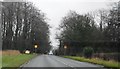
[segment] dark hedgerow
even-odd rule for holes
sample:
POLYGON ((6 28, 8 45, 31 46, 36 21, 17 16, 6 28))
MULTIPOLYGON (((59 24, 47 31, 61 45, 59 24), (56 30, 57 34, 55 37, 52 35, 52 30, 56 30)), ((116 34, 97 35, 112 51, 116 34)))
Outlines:
POLYGON ((94 53, 94 51, 92 47, 85 47, 83 50, 84 57, 89 58, 91 58, 93 53, 94 53))

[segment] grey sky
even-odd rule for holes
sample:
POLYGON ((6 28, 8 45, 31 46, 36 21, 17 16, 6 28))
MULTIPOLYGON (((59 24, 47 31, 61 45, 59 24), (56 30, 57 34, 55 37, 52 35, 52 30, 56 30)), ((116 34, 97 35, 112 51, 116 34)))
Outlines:
POLYGON ((68 10, 73 10, 79 13, 79 14, 83 14, 88 12, 97 10, 98 9, 106 8, 108 6, 108 2, 115 1, 119 1, 117 0, 89 0, 91 1, 83 0, 30 0, 28 1, 32 1, 37 8, 38 6, 38 9, 42 10, 42 12, 46 13, 46 15, 50 20, 48 22, 52 28, 50 30, 50 38, 52 42, 53 47, 54 46, 57 46, 58 45, 58 41, 55 39, 56 29, 59 25, 62 18, 63 17, 70 11, 68 10))

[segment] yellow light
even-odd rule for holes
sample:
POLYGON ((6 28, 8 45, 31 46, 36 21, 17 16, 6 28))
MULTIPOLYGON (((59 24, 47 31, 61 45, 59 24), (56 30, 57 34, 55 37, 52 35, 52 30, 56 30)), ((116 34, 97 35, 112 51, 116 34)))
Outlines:
POLYGON ((26 50, 25 53, 28 54, 31 52, 28 50, 26 50))
POLYGON ((36 45, 33 47, 37 48, 39 46, 36 45))
POLYGON ((68 46, 64 46, 65 50, 67 47, 68 46))

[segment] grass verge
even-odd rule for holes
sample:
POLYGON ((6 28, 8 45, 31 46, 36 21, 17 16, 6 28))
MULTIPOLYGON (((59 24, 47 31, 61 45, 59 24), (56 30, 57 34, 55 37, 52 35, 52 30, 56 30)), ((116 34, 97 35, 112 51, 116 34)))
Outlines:
POLYGON ((2 66, 2 56, 0 54, 0 69, 2 66))
POLYGON ((82 57, 72 56, 63 56, 66 58, 74 59, 75 60, 83 62, 87 62, 96 64, 101 65, 102 65, 107 68, 118 69, 120 69, 120 63, 112 60, 108 61, 97 58, 92 58, 90 59, 82 57))
POLYGON ((37 55, 33 54, 20 54, 18 55, 2 55, 2 67, 18 67, 31 59, 37 55))

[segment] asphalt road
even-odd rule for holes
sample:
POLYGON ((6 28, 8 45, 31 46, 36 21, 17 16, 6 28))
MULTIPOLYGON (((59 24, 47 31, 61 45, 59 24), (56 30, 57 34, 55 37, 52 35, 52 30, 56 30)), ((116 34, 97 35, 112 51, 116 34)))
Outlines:
POLYGON ((22 65, 23 68, 30 67, 42 68, 40 67, 44 68, 42 67, 48 67, 48 68, 52 67, 52 69, 53 69, 53 67, 57 69, 59 68, 63 69, 64 68, 68 68, 66 69, 70 68, 73 69, 80 68, 84 69, 82 68, 86 68, 91 69, 89 68, 94 69, 100 68, 98 69, 104 69, 102 66, 89 63, 76 61, 71 59, 61 57, 52 55, 40 55, 31 60, 27 63, 22 65))

